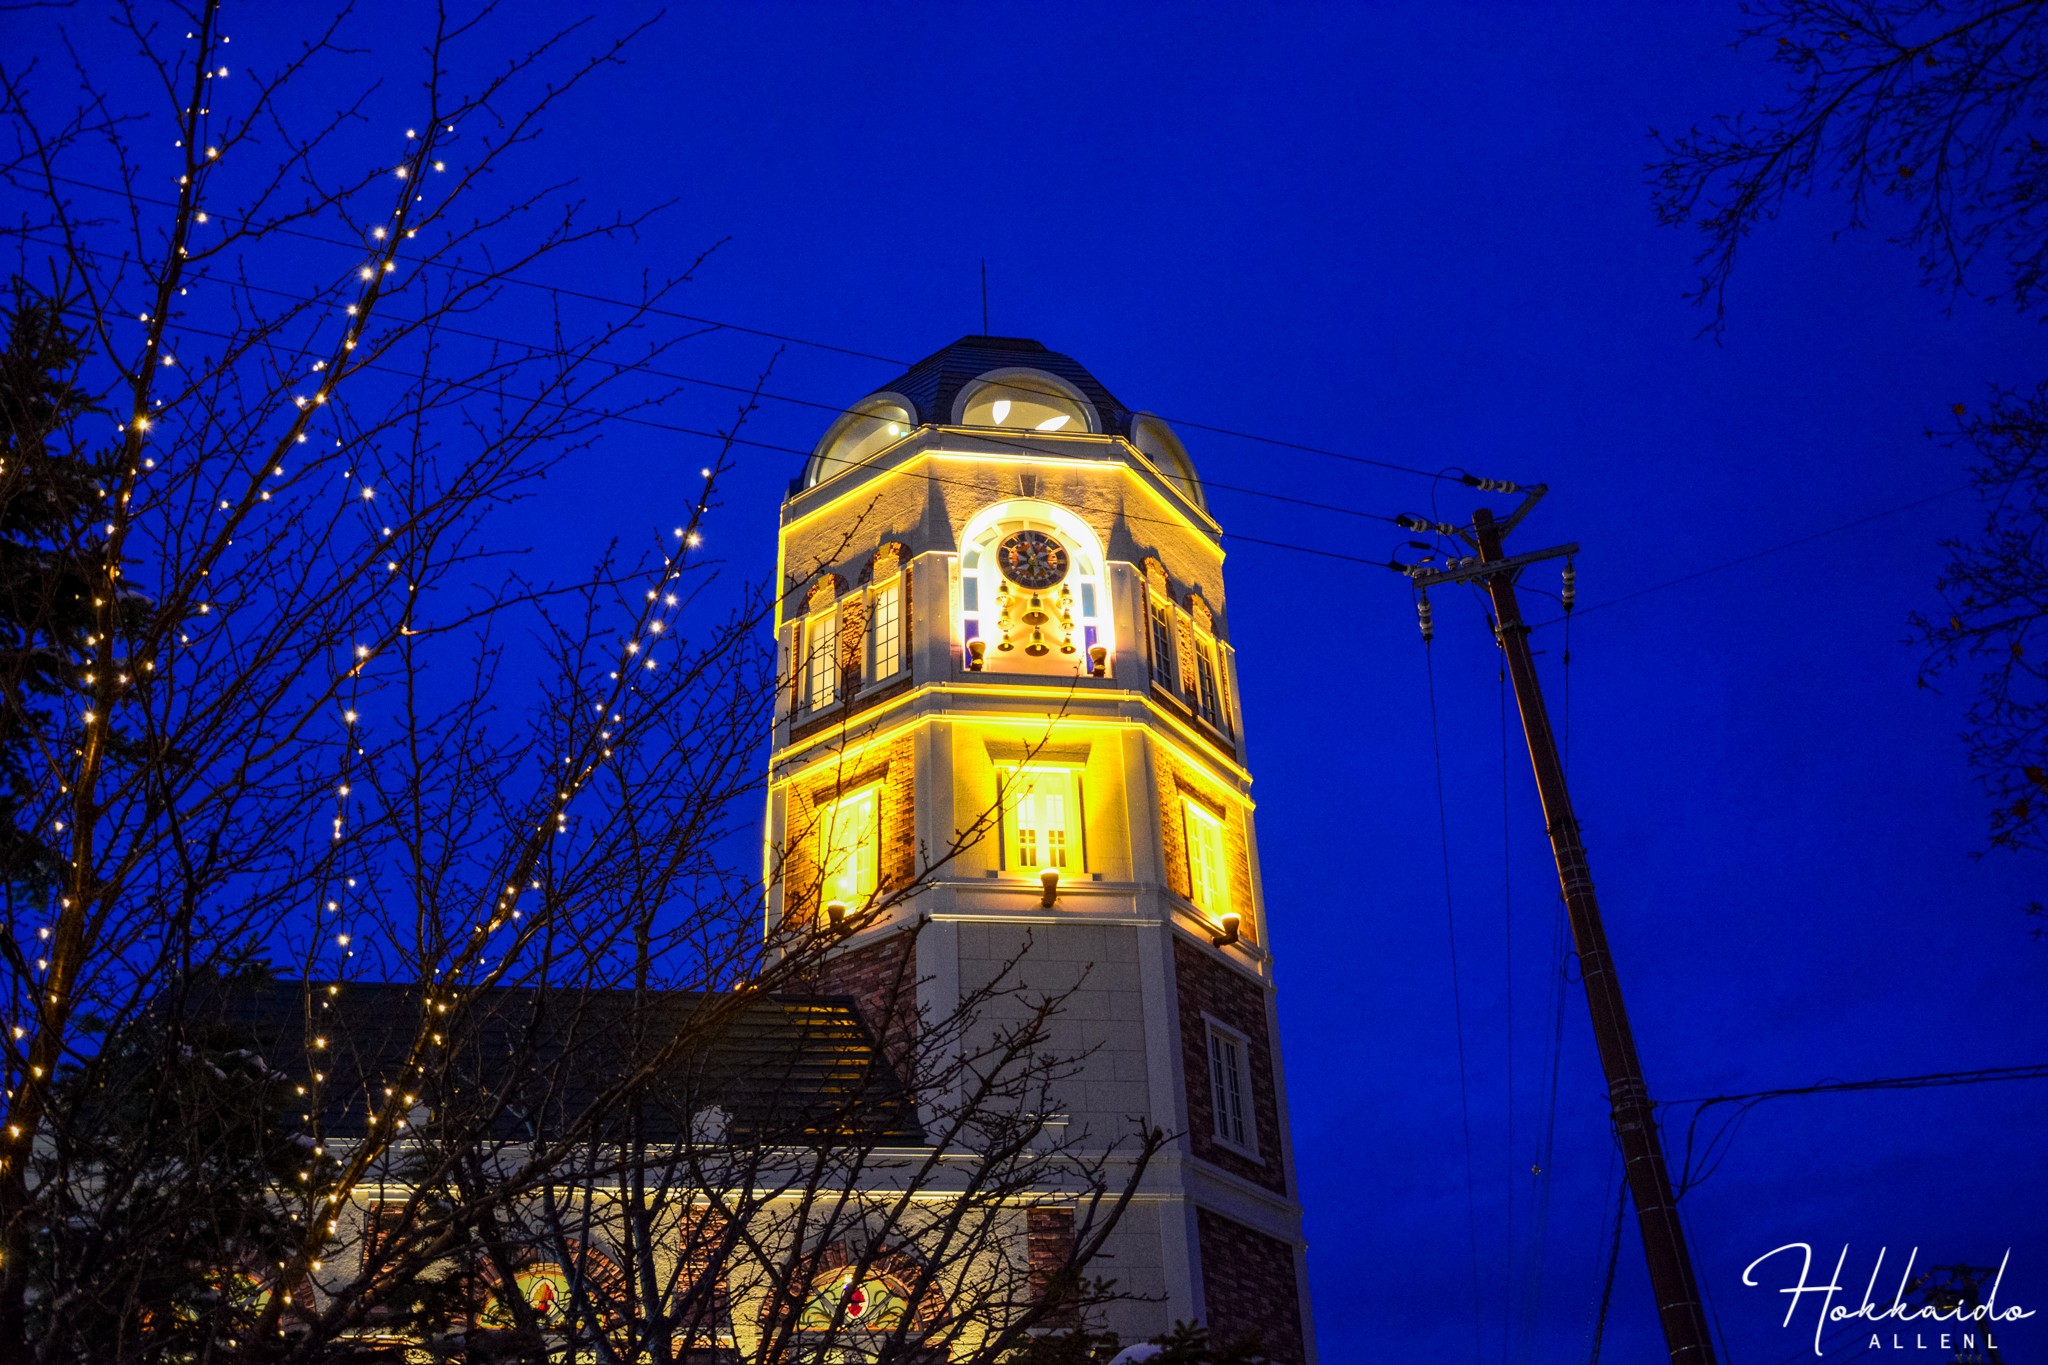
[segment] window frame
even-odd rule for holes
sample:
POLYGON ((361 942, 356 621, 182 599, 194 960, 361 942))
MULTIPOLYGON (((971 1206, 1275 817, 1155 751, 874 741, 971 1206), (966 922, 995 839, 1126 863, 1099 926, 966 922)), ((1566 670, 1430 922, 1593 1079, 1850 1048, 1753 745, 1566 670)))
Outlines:
MULTIPOLYGON (((998 766, 999 793, 997 843, 999 872, 1012 872, 1035 879, 1046 867, 1057 867, 1062 874, 1089 874, 1086 809, 1082 770, 1071 764, 1040 762, 1013 762, 998 766), (1013 842, 1019 831, 1017 811, 1022 795, 1016 790, 1021 779, 1035 781, 1049 779, 1056 784, 1067 809, 1062 831, 1070 861, 1062 866, 1041 858, 1025 867, 1013 842)), ((1034 839, 1034 852, 1038 843, 1050 841, 1034 839)))
POLYGON ((1228 821, 1184 791, 1181 796, 1183 853, 1188 877, 1188 901, 1205 915, 1216 919, 1230 910, 1232 900, 1228 869, 1228 821), (1198 826, 1203 830, 1206 838, 1214 838, 1212 876, 1214 898, 1201 896, 1201 880, 1197 876, 1196 839, 1194 831, 1198 826))
POLYGON ((1247 1035, 1204 1012, 1204 1040, 1209 1074, 1212 1138, 1223 1147, 1249 1159, 1260 1160, 1257 1116, 1253 1078, 1251 1040, 1247 1035))
POLYGON ((835 600, 828 608, 807 614, 802 624, 803 662, 802 685, 803 711, 815 712, 837 704, 844 684, 839 667, 841 601, 835 600), (820 648, 820 635, 827 636, 824 647, 820 648), (825 695, 820 699, 821 682, 825 695))
POLYGON ((1177 610, 1169 600, 1154 592, 1148 592, 1148 612, 1147 637, 1151 658, 1152 680, 1163 687, 1170 695, 1179 692, 1179 670, 1177 664, 1177 610))
POLYGON ((815 803, 813 810, 816 865, 818 869, 820 905, 842 899, 852 910, 866 905, 879 890, 883 783, 875 780, 843 792, 828 800, 815 803), (844 895, 836 894, 834 866, 839 852, 835 837, 836 821, 842 809, 864 802, 870 806, 866 840, 850 851, 858 861, 854 870, 852 890, 844 895))
POLYGON ((865 670, 867 681, 873 684, 892 678, 904 670, 906 633, 903 608, 905 577, 899 573, 867 588, 865 670), (881 607, 886 598, 889 604, 893 641, 885 653, 881 630, 883 618, 881 607))

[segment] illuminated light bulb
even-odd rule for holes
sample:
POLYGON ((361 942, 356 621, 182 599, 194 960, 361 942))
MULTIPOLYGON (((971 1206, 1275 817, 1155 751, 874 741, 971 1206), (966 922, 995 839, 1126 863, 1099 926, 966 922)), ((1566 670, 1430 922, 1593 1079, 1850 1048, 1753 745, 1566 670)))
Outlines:
POLYGON ((445 171, 445 162, 437 160, 433 163, 433 169, 437 172, 441 172, 445 171))
MULTIPOLYGON (((385 239, 386 235, 386 229, 380 226, 372 230, 371 235, 374 240, 381 241, 385 239)), ((349 311, 354 312, 353 307, 349 311)))
POLYGON ((401 180, 406 179, 409 173, 407 167, 403 166, 399 166, 394 169, 395 176, 401 180))
POLYGON ((201 211, 196 214, 196 221, 201 224, 208 223, 208 216, 206 212, 201 211))
MULTIPOLYGON (((209 146, 206 150, 206 154, 209 159, 215 159, 220 155, 218 147, 209 146)), ((181 184, 183 179, 181 176, 181 184)))

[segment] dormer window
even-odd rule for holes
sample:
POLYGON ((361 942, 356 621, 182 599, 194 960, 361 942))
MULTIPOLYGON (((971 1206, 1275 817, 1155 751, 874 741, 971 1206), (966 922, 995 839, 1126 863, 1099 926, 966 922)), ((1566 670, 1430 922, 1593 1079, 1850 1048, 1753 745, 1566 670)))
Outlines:
POLYGON ((963 425, 1010 429, 1045 433, 1084 434, 1095 430, 1089 406, 1080 396, 1053 376, 1034 372, 1015 372, 990 376, 971 387, 963 394, 960 421, 963 425))
POLYGON ((857 404, 835 423, 814 451, 804 475, 803 486, 809 488, 864 465, 911 432, 917 424, 906 403, 891 395, 876 395, 857 404))
POLYGON ((1133 420, 1132 442, 1169 483, 1193 505, 1206 511, 1204 496, 1191 462, 1177 436, 1158 418, 1142 415, 1133 420))

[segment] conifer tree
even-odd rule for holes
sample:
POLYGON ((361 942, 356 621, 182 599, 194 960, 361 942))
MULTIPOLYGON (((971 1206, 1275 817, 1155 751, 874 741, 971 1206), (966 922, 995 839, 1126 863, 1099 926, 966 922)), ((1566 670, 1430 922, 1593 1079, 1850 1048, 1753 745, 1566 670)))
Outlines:
POLYGON ((30 894, 49 895, 63 865, 48 831, 35 828, 37 797, 57 769, 46 749, 58 740, 50 712, 66 698, 78 695, 78 658, 94 619, 89 603, 103 551, 91 531, 104 490, 105 450, 93 449, 81 429, 82 420, 103 410, 74 380, 86 351, 60 296, 36 293, 18 278, 14 283, 4 347, 0 351, 0 881, 30 894))

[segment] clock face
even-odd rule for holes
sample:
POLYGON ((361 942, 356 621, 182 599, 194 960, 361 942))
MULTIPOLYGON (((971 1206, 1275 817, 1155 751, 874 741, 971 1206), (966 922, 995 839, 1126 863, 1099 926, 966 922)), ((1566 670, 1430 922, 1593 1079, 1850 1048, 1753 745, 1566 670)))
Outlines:
POLYGON ((1068 551, 1051 536, 1037 530, 1022 530, 1007 536, 997 547, 997 561, 1003 576, 1022 587, 1033 590, 1047 589, 1059 583, 1068 573, 1070 562, 1068 551))

